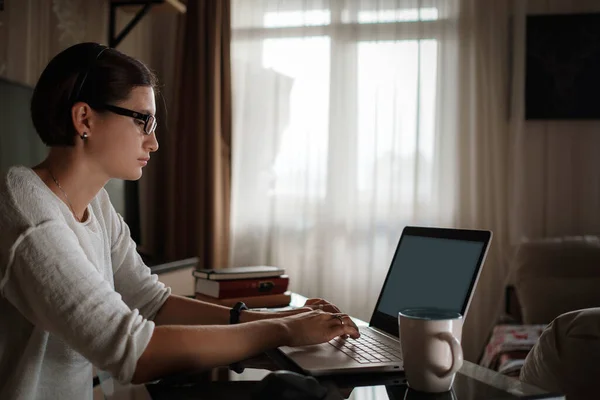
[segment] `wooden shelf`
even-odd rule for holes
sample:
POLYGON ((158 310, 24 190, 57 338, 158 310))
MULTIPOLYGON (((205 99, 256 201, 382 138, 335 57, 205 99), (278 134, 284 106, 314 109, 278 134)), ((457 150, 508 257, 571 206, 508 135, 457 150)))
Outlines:
MULTIPOLYGON (((157 3, 153 5, 151 11, 152 13, 156 12, 160 13, 171 12, 175 12, 183 14, 186 13, 187 9, 186 4, 179 0, 163 0, 163 3, 157 3)), ((130 6, 121 6, 120 8, 123 12, 134 14, 138 12, 142 4, 133 4, 130 6)), ((112 0, 113 3, 123 4, 123 0, 112 0)))
MULTIPOLYGON (((109 32, 108 41, 109 47, 116 48, 121 42, 146 14, 150 12, 171 11, 175 11, 179 13, 186 13, 186 5, 180 0, 112 0, 110 4, 109 13, 109 32), (120 32, 117 32, 116 22, 118 9, 134 15, 120 32)), ((137 182, 126 182, 127 184, 131 183, 132 187, 137 187, 137 182)))
POLYGON ((183 14, 186 13, 187 9, 186 5, 180 1, 178 0, 165 0, 165 4, 163 4, 163 6, 168 5, 172 9, 176 10, 178 12, 183 14))

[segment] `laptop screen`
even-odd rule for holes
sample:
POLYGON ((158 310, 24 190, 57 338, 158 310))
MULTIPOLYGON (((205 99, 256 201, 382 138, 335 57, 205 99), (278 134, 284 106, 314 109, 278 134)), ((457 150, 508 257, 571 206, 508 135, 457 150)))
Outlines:
POLYGON ((409 308, 435 308, 453 311, 464 315, 490 238, 489 232, 480 231, 449 230, 430 228, 414 228, 410 227, 405 229, 398 246, 379 298, 371 323, 375 326, 397 336, 398 327, 397 323, 398 311, 409 308))

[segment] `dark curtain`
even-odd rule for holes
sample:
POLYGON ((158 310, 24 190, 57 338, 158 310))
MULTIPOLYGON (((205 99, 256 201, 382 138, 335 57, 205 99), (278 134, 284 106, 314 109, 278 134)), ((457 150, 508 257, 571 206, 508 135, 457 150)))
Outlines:
MULTIPOLYGON (((144 202, 145 211, 142 215, 142 243, 141 250, 156 259, 168 261, 194 256, 199 256, 201 268, 221 268, 227 266, 229 238, 231 161, 231 89, 230 66, 230 0, 203 0, 187 2, 187 11, 179 25, 173 83, 172 100, 166 107, 169 111, 168 118, 159 116, 162 121, 171 120, 168 126, 159 127, 159 149, 145 183, 141 187, 140 202, 144 202)), ((161 110, 162 101, 159 95, 157 99, 157 109, 161 110)))

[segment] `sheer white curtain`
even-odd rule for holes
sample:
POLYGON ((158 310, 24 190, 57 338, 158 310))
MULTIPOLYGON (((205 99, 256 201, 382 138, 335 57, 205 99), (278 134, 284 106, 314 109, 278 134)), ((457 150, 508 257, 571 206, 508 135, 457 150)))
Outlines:
POLYGON ((409 224, 450 226, 456 221, 457 155, 458 1, 450 0, 284 0, 232 0, 232 61, 234 101, 234 138, 231 263, 235 265, 272 264, 284 267, 291 276, 291 288, 308 296, 324 296, 358 317, 368 320, 403 227, 409 224))
POLYGON ((510 227, 517 223, 515 209, 519 206, 516 182, 521 172, 516 156, 519 144, 509 118, 519 118, 510 107, 514 108, 523 91, 510 89, 510 79, 517 74, 508 72, 514 59, 509 50, 510 28, 517 25, 511 17, 514 11, 514 4, 518 9, 522 0, 462 0, 459 21, 459 49, 458 56, 460 68, 458 89, 459 117, 456 122, 458 127, 456 161, 459 166, 457 177, 455 225, 467 228, 489 229, 494 232, 493 242, 477 285, 463 331, 462 343, 466 358, 475 361, 479 357, 499 314, 503 309, 505 288, 509 271, 511 250, 509 239, 510 227))

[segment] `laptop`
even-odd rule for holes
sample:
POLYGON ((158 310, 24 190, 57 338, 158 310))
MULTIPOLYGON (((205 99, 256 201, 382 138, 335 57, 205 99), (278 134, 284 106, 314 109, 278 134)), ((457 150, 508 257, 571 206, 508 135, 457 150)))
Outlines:
POLYGON ((399 339, 398 312, 404 309, 429 307, 459 312, 465 317, 492 238, 492 231, 415 227, 406 227, 403 231, 368 326, 359 328, 361 336, 358 340, 337 338, 324 344, 298 347, 279 347, 282 354, 306 373, 315 376, 350 373, 403 371, 402 357, 399 339))

